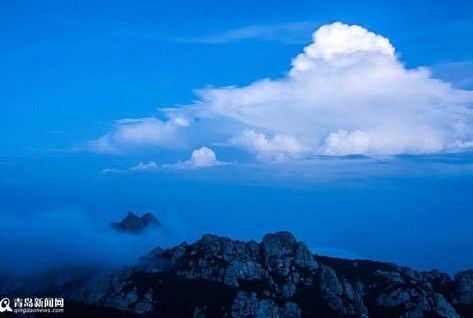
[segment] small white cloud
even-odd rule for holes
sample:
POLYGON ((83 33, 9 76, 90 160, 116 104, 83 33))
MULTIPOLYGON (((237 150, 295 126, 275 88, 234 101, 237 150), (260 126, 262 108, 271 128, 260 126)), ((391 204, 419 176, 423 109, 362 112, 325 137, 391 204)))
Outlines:
POLYGON ((189 123, 185 118, 180 116, 176 116, 167 121, 163 121, 159 119, 155 118, 125 119, 119 120, 116 125, 114 131, 103 136, 96 140, 89 143, 88 148, 93 151, 101 153, 115 153, 138 148, 153 148, 157 147, 164 148, 175 148, 183 143, 179 135, 179 128, 188 127, 189 123))
POLYGON ((153 171, 159 168, 155 161, 150 161, 146 163, 145 162, 141 162, 136 165, 126 169, 120 169, 110 168, 104 169, 103 168, 102 173, 111 173, 132 172, 138 172, 153 171))
POLYGON ((201 167, 212 166, 217 165, 218 161, 215 154, 215 152, 211 149, 205 146, 200 148, 193 151, 189 162, 192 166, 201 167))
POLYGON ((175 167, 179 168, 192 167, 211 167, 226 164, 225 162, 222 162, 217 159, 215 152, 211 149, 207 147, 203 146, 203 147, 193 150, 191 155, 191 159, 183 162, 179 162, 175 164, 166 164, 162 167, 175 167))
POLYGON ((112 168, 106 168, 101 171, 101 172, 106 174, 113 173, 118 173, 127 171, 128 170, 124 170, 112 168))
POLYGON ((127 170, 131 171, 146 171, 155 170, 158 168, 157 164, 153 161, 151 161, 147 163, 141 162, 135 166, 132 167, 127 170))
POLYGON ((261 25, 251 25, 239 28, 216 34, 181 40, 184 42, 190 42, 210 44, 221 44, 238 41, 247 40, 252 40, 273 41, 282 42, 290 44, 295 44, 306 43, 307 37, 313 29, 313 24, 306 22, 295 22, 293 23, 267 24, 261 25))

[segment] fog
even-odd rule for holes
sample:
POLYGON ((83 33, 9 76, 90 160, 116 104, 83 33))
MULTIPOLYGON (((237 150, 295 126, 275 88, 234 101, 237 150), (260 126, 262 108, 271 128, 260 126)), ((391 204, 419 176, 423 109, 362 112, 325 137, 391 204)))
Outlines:
POLYGON ((117 232, 107 223, 101 224, 83 212, 76 210, 55 210, 19 215, 3 215, 0 227, 0 252, 3 256, 0 265, 0 273, 27 274, 33 274, 65 267, 88 266, 109 267, 113 268, 133 264, 140 256, 144 255, 156 246, 167 246, 174 242, 172 235, 164 229, 144 231, 138 235, 117 232))

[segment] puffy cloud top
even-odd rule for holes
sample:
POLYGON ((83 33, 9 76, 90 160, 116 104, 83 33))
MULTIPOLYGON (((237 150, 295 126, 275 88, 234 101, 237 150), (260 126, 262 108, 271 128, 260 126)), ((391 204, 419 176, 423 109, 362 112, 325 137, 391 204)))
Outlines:
POLYGON ((393 57, 395 50, 387 38, 375 34, 357 25, 350 26, 337 22, 332 24, 320 27, 313 35, 313 43, 308 46, 304 49, 304 53, 299 54, 293 61, 293 66, 292 73, 302 72, 312 68, 312 61, 319 59, 328 60, 340 57, 337 55, 342 55, 372 52, 378 54, 382 54, 393 57))
POLYGON ((214 151, 206 146, 201 147, 193 150, 190 159, 185 161, 180 161, 176 163, 172 164, 163 164, 162 167, 165 168, 195 168, 210 167, 222 165, 226 164, 226 163, 218 160, 216 155, 214 151))
POLYGON ((215 165, 218 161, 214 151, 213 150, 205 146, 198 149, 193 150, 190 161, 188 162, 193 166, 200 167, 211 166, 215 165))

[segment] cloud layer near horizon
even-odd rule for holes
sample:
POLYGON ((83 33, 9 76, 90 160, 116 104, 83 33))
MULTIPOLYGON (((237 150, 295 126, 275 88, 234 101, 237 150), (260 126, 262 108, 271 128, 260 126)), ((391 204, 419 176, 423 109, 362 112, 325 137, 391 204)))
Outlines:
POLYGON ((448 83, 433 78, 427 68, 407 69, 402 63, 388 39, 355 25, 351 26, 338 22, 320 27, 313 35, 313 41, 292 62, 292 67, 283 79, 262 79, 243 87, 208 88, 198 91, 198 101, 185 107, 165 109, 168 121, 150 118, 119 121, 115 130, 93 142, 91 147, 96 151, 107 152, 125 151, 143 146, 152 147, 169 147, 184 144, 191 148, 198 144, 221 144, 250 151, 260 160, 275 160, 304 157, 315 155, 343 155, 354 154, 377 155, 411 154, 459 151, 473 147, 473 91, 457 89, 448 83))

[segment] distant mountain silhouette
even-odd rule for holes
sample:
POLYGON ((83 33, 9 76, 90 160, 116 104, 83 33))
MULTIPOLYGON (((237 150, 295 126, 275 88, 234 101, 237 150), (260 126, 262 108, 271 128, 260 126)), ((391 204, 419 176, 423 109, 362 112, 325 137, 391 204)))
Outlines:
POLYGON ((146 213, 140 216, 131 211, 129 211, 126 217, 125 217, 120 221, 111 223, 112 227, 116 229, 117 231, 131 233, 135 234, 140 233, 149 228, 154 227, 161 227, 161 224, 158 218, 151 213, 146 213))

